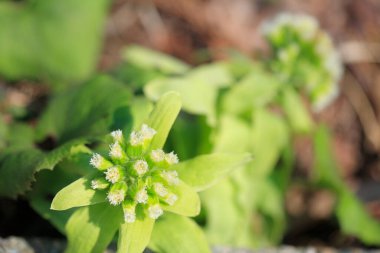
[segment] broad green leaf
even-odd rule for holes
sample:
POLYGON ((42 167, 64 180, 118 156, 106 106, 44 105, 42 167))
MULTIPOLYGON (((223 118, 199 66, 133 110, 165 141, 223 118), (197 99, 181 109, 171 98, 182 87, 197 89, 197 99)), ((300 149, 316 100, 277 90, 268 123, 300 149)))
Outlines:
POLYGON ((210 85, 221 88, 224 87, 228 87, 233 82, 231 74, 228 72, 228 68, 221 62, 217 63, 214 63, 202 65, 195 68, 194 68, 186 74, 186 79, 194 83, 207 81, 205 85, 210 85))
POLYGON ((85 78, 94 70, 100 49, 104 22, 108 8, 109 2, 105 0, 94 1, 90 0, 77 1, 73 0, 62 1, 58 0, 37 0, 30 2, 18 2, 4 1, 0 2, 0 74, 7 78, 16 79, 28 77, 35 78, 50 78, 64 80, 81 80, 85 78))
POLYGON ((252 163, 253 168, 252 171, 252 175, 260 176, 264 176, 269 174, 274 168, 280 156, 281 152, 288 142, 289 136, 287 127, 283 119, 271 112, 263 109, 257 109, 253 115, 253 135, 252 139, 253 145, 253 153, 255 157, 252 163))
POLYGON ((174 122, 181 108, 181 100, 178 93, 172 92, 168 92, 161 97, 157 103, 155 107, 151 113, 147 122, 148 125, 157 131, 157 133, 152 140, 151 149, 155 149, 163 147, 166 141, 167 137, 174 122))
POLYGON ((170 169, 176 170, 179 174, 179 176, 184 182, 192 187, 197 191, 201 191, 211 186, 217 182, 220 178, 224 176, 230 172, 234 169, 241 167, 247 164, 251 159, 251 155, 248 153, 235 154, 223 153, 213 153, 215 154, 204 155, 198 156, 195 158, 173 165, 170 169))
MULTIPOLYGON (((229 178, 227 178, 222 180, 212 187, 201 193, 202 205, 207 215, 205 231, 209 242, 214 245, 232 245, 238 247, 249 247, 253 246, 251 242, 251 230, 250 221, 252 214, 252 209, 245 209, 239 204, 238 199, 240 194, 247 202, 255 193, 250 190, 248 195, 241 189, 236 188, 236 184, 229 178)), ((238 173, 234 173, 234 175, 243 172, 239 171, 238 173)))
POLYGON ((33 148, 34 146, 34 129, 30 126, 26 124, 20 123, 13 123, 8 126, 8 130, 6 136, 4 136, 4 140, 6 141, 8 148, 33 148))
POLYGON ((34 173, 38 170, 38 166, 41 161, 44 157, 43 153, 36 149, 30 148, 17 151, 13 151, 3 152, 0 156, 0 195, 14 198, 18 195, 22 194, 26 191, 30 189, 31 184, 34 179, 34 173))
POLYGON ((179 74, 183 73, 189 69, 189 66, 185 63, 175 58, 170 56, 163 53, 139 46, 133 45, 134 46, 129 46, 125 48, 122 54, 123 59, 128 62, 146 69, 156 69, 164 73, 169 74, 179 74))
POLYGON ((287 117, 287 119, 293 131, 300 133, 308 133, 312 130, 313 124, 310 114, 307 110, 306 105, 302 101, 300 96, 290 87, 286 87, 288 88, 281 90, 283 91, 282 95, 281 100, 282 107, 287 117))
POLYGON ((122 224, 119 231, 119 235, 117 251, 119 253, 126 253, 124 252, 133 253, 142 253, 147 246, 150 240, 155 220, 146 217, 143 219, 138 219, 133 223, 126 223, 122 224))
POLYGON ((344 188, 344 184, 339 174, 338 175, 338 170, 333 154, 334 154, 331 145, 331 138, 327 127, 322 126, 317 128, 314 137, 314 156, 313 177, 316 183, 320 185, 331 189, 337 192, 344 188))
POLYGON ((224 114, 220 118, 219 128, 217 129, 214 144, 214 152, 246 152, 251 150, 252 143, 252 131, 249 124, 242 120, 232 115, 224 114))
POLYGON ((200 210, 200 201, 198 193, 191 187, 184 183, 185 182, 180 181, 179 185, 176 186, 175 189, 174 193, 178 196, 178 200, 176 201, 174 205, 170 206, 171 205, 163 205, 162 208, 166 211, 185 216, 189 216, 191 217, 196 216, 199 214, 200 210))
POLYGON ((249 114, 255 106, 263 106, 273 101, 277 94, 281 84, 280 82, 270 74, 264 71, 259 68, 255 68, 255 70, 248 75, 243 78, 240 82, 233 86, 231 88, 227 94, 223 97, 222 104, 222 110, 234 114, 249 114))
POLYGON ((87 148, 83 146, 84 140, 74 140, 59 147, 47 153, 44 153, 35 148, 17 149, 10 149, 6 152, 3 152, 0 156, 0 176, 1 180, 0 189, 0 195, 14 198, 16 196, 24 193, 30 189, 31 184, 34 180, 34 175, 39 171, 45 169, 53 169, 55 165, 67 157, 82 152, 87 152, 87 148))
POLYGON ((102 253, 113 238, 119 226, 123 221, 123 215, 120 206, 115 207, 106 203, 83 207, 76 210, 69 220, 66 226, 68 245, 65 253, 102 253))
POLYGON ((147 97, 153 100, 157 100, 160 96, 166 92, 171 91, 175 91, 179 93, 181 97, 183 105, 183 110, 192 114, 203 115, 207 116, 208 122, 210 125, 214 125, 216 118, 215 114, 215 110, 217 99, 218 92, 219 88, 217 86, 209 84, 207 79, 205 79, 194 81, 189 78, 185 77, 177 77, 173 78, 166 78, 156 79, 149 83, 144 87, 144 92, 147 97))
POLYGON ((108 133, 110 129, 108 129, 112 122, 113 118, 113 114, 117 108, 128 105, 131 95, 129 90, 121 83, 108 76, 102 75, 94 78, 83 85, 77 87, 73 87, 69 90, 56 95, 50 103, 47 109, 43 114, 37 127, 38 134, 38 138, 41 139, 48 135, 53 136, 57 139, 58 143, 62 143, 68 140, 79 137, 84 138, 96 137, 108 133))
POLYGON ((51 209, 56 210, 65 210, 73 207, 77 207, 91 205, 107 201, 106 200, 106 192, 93 190, 91 187, 91 180, 95 177, 92 173, 91 175, 81 178, 75 181, 64 188, 57 193, 53 200, 51 205, 51 209))
POLYGON ((371 217, 363 205, 347 188, 346 190, 342 191, 339 197, 336 213, 340 225, 343 231, 348 234, 353 235, 357 237, 363 242, 368 245, 380 245, 380 223, 375 218, 371 217))
POLYGON ((148 247, 157 252, 164 253, 211 253, 206 239, 203 232, 197 224, 189 218, 172 214, 166 214, 158 221, 156 223, 154 227, 151 240, 148 247))

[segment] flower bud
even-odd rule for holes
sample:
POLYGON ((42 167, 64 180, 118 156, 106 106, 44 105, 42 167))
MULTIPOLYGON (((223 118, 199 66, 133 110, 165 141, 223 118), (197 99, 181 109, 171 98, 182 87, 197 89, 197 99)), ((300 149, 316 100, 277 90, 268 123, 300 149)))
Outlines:
POLYGON ((105 173, 106 176, 106 180, 114 184, 115 183, 120 181, 124 179, 125 175, 125 173, 122 167, 118 166, 112 166, 112 167, 108 169, 105 173))
POLYGON ((159 204, 153 204, 155 205, 151 205, 148 209, 148 214, 150 218, 155 219, 159 218, 163 213, 163 211, 159 204))
POLYGON ((119 128, 118 130, 112 131, 111 133, 112 139, 113 137, 114 142, 117 142, 121 144, 122 145, 124 145, 125 141, 124 142, 124 137, 122 132, 119 128))
POLYGON ((165 154, 165 162, 168 163, 166 164, 170 166, 174 164, 177 164, 179 161, 178 156, 173 152, 169 152, 171 153, 165 154))
POLYGON ((161 172, 161 176, 168 184, 173 185, 177 185, 179 184, 179 180, 177 171, 173 170, 171 171, 163 171, 161 172))
POLYGON ((124 201, 122 204, 123 211, 124 215, 124 218, 125 222, 129 223, 133 223, 136 219, 136 215, 135 211, 136 205, 134 202, 128 201, 124 201))
POLYGON ((91 188, 95 190, 96 189, 102 190, 107 188, 109 186, 109 182, 107 182, 107 180, 102 177, 98 177, 100 178, 97 178, 91 181, 91 188))
POLYGON ((135 200, 137 203, 146 204, 147 202, 149 197, 145 187, 144 187, 140 189, 136 192, 135 199, 135 200))
POLYGON ((164 199, 165 202, 171 206, 175 204, 175 203, 178 199, 178 196, 172 193, 169 193, 164 199))
POLYGON ((113 166, 113 164, 109 161, 107 160, 99 154, 94 152, 90 160, 90 164, 94 167, 99 170, 105 170, 113 166))
POLYGON ((119 142, 114 142, 114 143, 110 145, 110 148, 109 155, 113 160, 120 161, 124 162, 128 160, 127 156, 121 146, 119 142))
POLYGON ((108 193, 107 198, 111 205, 118 205, 124 201, 128 188, 125 182, 123 181, 121 182, 119 182, 113 185, 108 193))
POLYGON ((154 183, 153 185, 153 189, 156 194, 161 197, 163 197, 167 195, 168 194, 168 190, 165 188, 163 184, 159 183, 154 183))
POLYGON ((135 172, 136 172, 138 176, 141 176, 145 174, 148 170, 149 169, 148 166, 147 162, 144 160, 138 160, 133 164, 133 168, 135 172))

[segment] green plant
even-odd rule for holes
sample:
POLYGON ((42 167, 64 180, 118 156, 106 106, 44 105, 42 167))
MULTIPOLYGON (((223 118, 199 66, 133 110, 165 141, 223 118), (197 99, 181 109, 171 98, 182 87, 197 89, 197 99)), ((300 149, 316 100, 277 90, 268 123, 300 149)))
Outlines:
POLYGON ((72 183, 58 192, 53 200, 51 208, 55 210, 64 210, 74 207, 86 206, 75 211, 68 221, 66 228, 69 243, 66 252, 102 252, 119 229, 118 252, 142 252, 147 245, 158 252, 175 252, 179 247, 182 252, 188 251, 209 252, 206 240, 199 229, 192 221, 178 216, 197 216, 200 211, 200 202, 197 191, 207 188, 218 178, 233 168, 240 166, 249 161, 249 155, 212 154, 199 157, 179 163, 177 155, 172 152, 166 154, 162 149, 170 129, 180 109, 181 104, 178 96, 174 92, 163 95, 147 121, 139 131, 132 131, 128 139, 124 138, 121 130, 112 131, 113 142, 110 146, 107 159, 97 153, 93 154, 89 163, 98 170, 72 183), (170 231, 182 234, 176 237, 162 236, 170 231), (174 213, 161 219, 157 219, 165 212, 174 213), (182 230, 175 230, 178 225, 182 230), (153 239, 149 245, 151 234, 153 239), (159 225, 154 227, 156 221, 159 225))

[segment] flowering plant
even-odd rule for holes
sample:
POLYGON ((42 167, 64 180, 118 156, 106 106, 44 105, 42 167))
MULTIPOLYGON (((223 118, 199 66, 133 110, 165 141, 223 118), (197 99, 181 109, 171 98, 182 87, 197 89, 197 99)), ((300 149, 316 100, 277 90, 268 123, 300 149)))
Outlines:
POLYGON ((61 190, 54 198, 51 207, 55 210, 64 210, 74 207, 80 207, 71 217, 66 226, 66 230, 68 237, 68 248, 66 252, 102 252, 112 239, 119 228, 118 252, 142 252, 147 245, 159 252, 176 252, 176 245, 183 252, 209 252, 206 240, 198 227, 189 219, 181 216, 197 216, 200 211, 200 202, 197 191, 207 188, 219 177, 234 168, 242 165, 251 159, 248 153, 238 154, 213 154, 200 156, 184 162, 180 162, 175 152, 165 153, 162 149, 172 125, 181 107, 179 96, 172 92, 162 96, 149 118, 139 131, 132 131, 127 140, 120 129, 111 132, 113 142, 109 147, 108 157, 94 152, 89 163, 96 169, 92 174, 79 179, 61 190), (166 236, 173 232, 177 235, 170 238, 166 236), (165 212, 171 212, 163 218, 159 219, 165 212), (176 227, 182 228, 176 231, 176 227))

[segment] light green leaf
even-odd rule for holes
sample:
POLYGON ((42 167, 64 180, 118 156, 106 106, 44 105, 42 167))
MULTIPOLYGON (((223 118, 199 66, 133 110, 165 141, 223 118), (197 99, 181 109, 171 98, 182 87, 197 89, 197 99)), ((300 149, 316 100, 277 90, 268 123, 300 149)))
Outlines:
POLYGON ((214 144, 214 152, 246 152, 251 150, 252 140, 252 131, 249 124, 242 120, 232 115, 222 114, 219 125, 219 128, 217 129, 214 144))
POLYGON ((73 0, 62 1, 58 0, 37 0, 30 3, 29 1, 18 3, 7 1, 0 1, 0 74, 7 78, 16 79, 28 77, 35 78, 51 78, 63 80, 83 80, 94 70, 100 48, 104 22, 108 8, 109 2, 105 0, 94 1, 90 0, 77 1, 73 0))
MULTIPOLYGON (((212 187, 201 193, 202 207, 206 211, 207 217, 205 231, 209 242, 214 245, 229 245, 239 247, 249 247, 253 246, 251 242, 252 238, 250 220, 252 216, 252 209, 244 209, 238 202, 239 196, 243 197, 245 202, 249 202, 255 192, 249 191, 249 195, 240 188, 236 188, 236 184, 229 178, 227 178, 222 180, 212 187)), ((243 172, 241 169, 240 171, 233 174, 235 175, 243 172)), ((244 181, 248 181, 246 177, 244 181)))
POLYGON ((147 122, 148 125, 157 131, 157 133, 152 140, 151 149, 155 149, 162 148, 164 145, 171 128, 181 108, 181 100, 178 93, 172 92, 168 92, 163 95, 159 100, 151 113, 147 122))
POLYGON ((175 58, 165 54, 150 49, 135 45, 126 47, 122 53, 122 58, 128 62, 147 69, 156 69, 164 73, 169 74, 180 74, 188 70, 189 66, 185 63, 175 58))
POLYGON ((235 85, 231 87, 230 91, 225 95, 222 101, 222 110, 234 114, 248 114, 252 111, 253 107, 259 106, 263 106, 273 101, 277 94, 281 84, 278 80, 271 75, 260 68, 256 66, 255 70, 248 75, 243 78, 240 82, 235 85))
POLYGON ((283 119, 271 112, 263 109, 257 109, 253 115, 253 154, 256 156, 252 163, 253 168, 252 175, 259 176, 264 176, 269 174, 274 168, 280 156, 281 152, 286 145, 289 140, 289 135, 287 127, 283 119))
POLYGON ((91 180, 95 177, 92 173, 91 175, 81 178, 75 181, 64 188, 57 193, 53 200, 51 205, 51 209, 56 210, 65 210, 73 207, 77 207, 91 205, 107 201, 106 200, 106 192, 96 191, 91 188, 91 180))
POLYGON ((180 181, 179 185, 176 186, 174 192, 178 197, 178 199, 175 203, 175 204, 171 206, 169 205, 163 205, 162 208, 166 211, 167 211, 181 215, 185 216, 189 216, 192 217, 198 215, 200 211, 200 201, 199 196, 195 190, 191 187, 184 183, 185 182, 180 181))
POLYGON ((328 128, 324 126, 321 126, 316 129, 314 136, 314 159, 313 178, 315 182, 324 187, 330 188, 336 192, 338 192, 344 189, 344 184, 338 172, 339 171, 336 164, 333 154, 334 154, 331 145, 331 139, 330 134, 328 128))
POLYGON ((235 154, 223 153, 213 153, 215 154, 204 155, 198 156, 195 158, 173 165, 170 169, 176 170, 179 174, 179 176, 184 182, 192 187, 197 191, 201 191, 211 186, 217 182, 220 178, 224 176, 230 172, 234 169, 241 167, 247 164, 251 159, 251 155, 248 153, 235 154))
POLYGON ((221 88, 223 87, 227 87, 231 84, 233 80, 231 75, 228 71, 228 69, 226 65, 221 62, 217 63, 214 63, 202 65, 195 68, 190 71, 186 74, 186 79, 194 83, 207 81, 204 85, 210 85, 221 88))
POLYGON ((65 253, 102 253, 113 238, 119 226, 123 221, 123 215, 120 206, 115 207, 108 204, 109 203, 104 203, 81 208, 74 212, 67 224, 66 227, 68 242, 68 246, 65 253))
POLYGON ((83 85, 72 88, 55 96, 42 116, 37 127, 38 138, 41 139, 48 135, 56 137, 57 141, 61 143, 65 142, 74 138, 88 138, 97 137, 108 133, 110 129, 108 129, 112 122, 114 113, 117 108, 128 105, 131 96, 130 92, 123 84, 108 76, 101 75, 94 78, 83 85))
POLYGON ((147 97, 153 100, 157 100, 160 96, 166 92, 171 91, 175 91, 179 93, 181 97, 183 105, 183 109, 187 112, 194 114, 204 115, 208 117, 207 118, 209 124, 214 125, 216 120, 215 111, 216 104, 218 92, 219 88, 214 85, 210 85, 207 81, 207 79, 194 81, 189 78, 183 77, 178 77, 174 78, 166 78, 156 79, 148 83, 144 88, 144 92, 147 97))
POLYGON ((211 253, 205 237, 202 231, 195 222, 190 219, 189 218, 171 214, 172 215, 167 214, 160 219, 155 225, 153 231, 151 240, 148 247, 157 252, 164 253, 211 253))
POLYGON ((147 246, 150 240, 155 220, 146 217, 143 219, 138 219, 133 223, 125 223, 121 225, 119 232, 119 237, 118 242, 117 253, 126 253, 124 252, 133 253, 142 253, 147 246))
POLYGON ((362 203, 347 189, 340 193, 337 207, 336 212, 339 223, 345 233, 356 236, 367 245, 380 245, 380 223, 374 218, 369 215, 362 203))
POLYGON ((147 120, 149 115, 153 109, 154 108, 152 103, 144 97, 135 97, 132 102, 131 106, 130 107, 131 113, 133 117, 133 129, 136 129, 141 126, 143 122, 147 120))
POLYGON ((286 115, 292 130, 298 133, 308 133, 312 130, 313 124, 310 114, 307 110, 306 105, 302 101, 300 96, 291 87, 287 87, 287 88, 283 90, 281 101, 282 107, 286 115))

